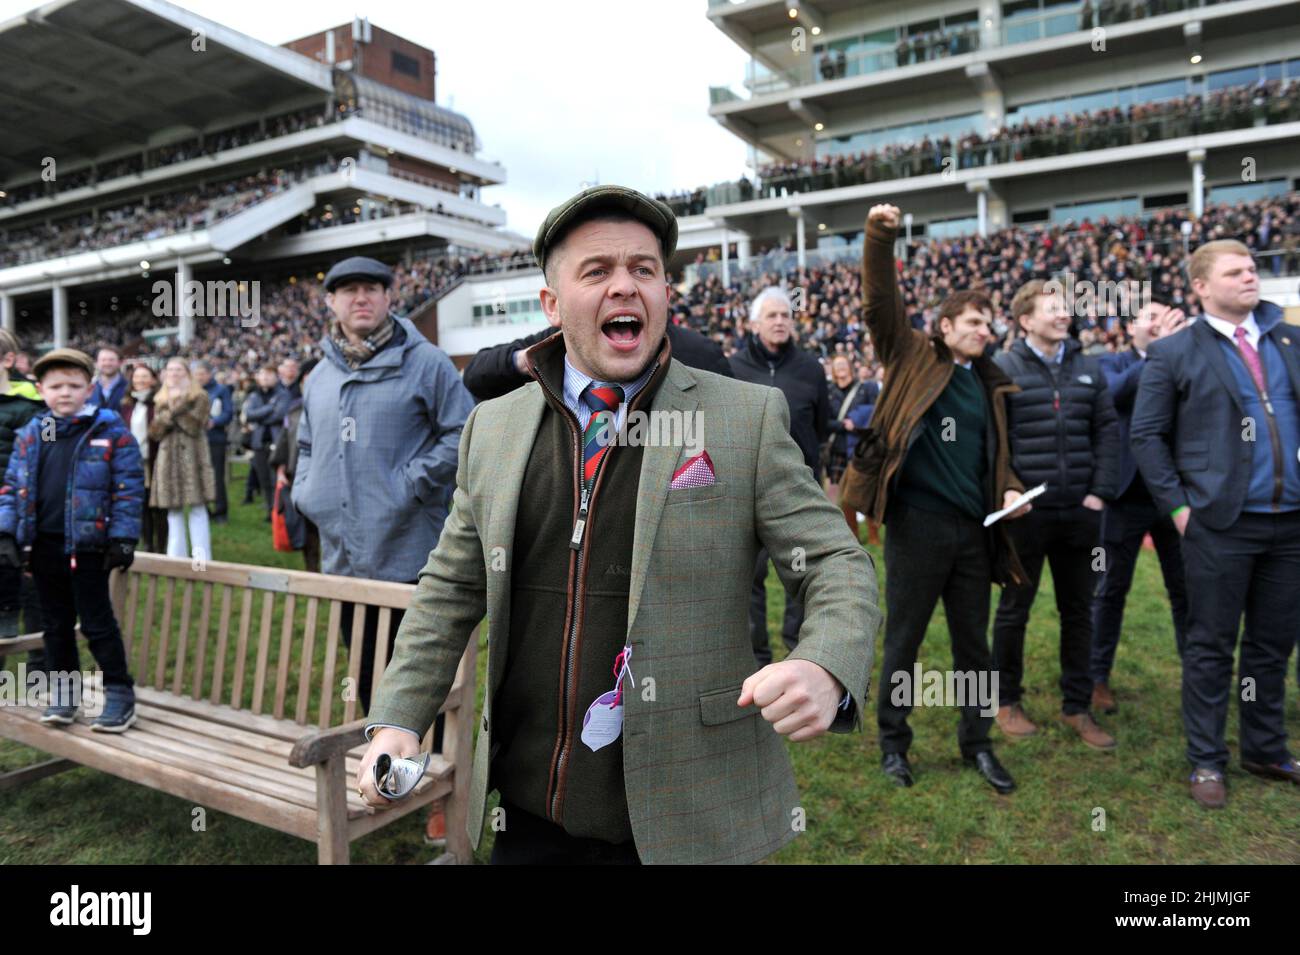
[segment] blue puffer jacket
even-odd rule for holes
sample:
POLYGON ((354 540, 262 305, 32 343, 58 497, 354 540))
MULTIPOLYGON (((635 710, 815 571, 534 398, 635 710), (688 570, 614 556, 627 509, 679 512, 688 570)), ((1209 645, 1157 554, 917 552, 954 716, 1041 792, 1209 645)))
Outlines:
POLYGON ((57 434, 77 422, 93 418, 92 424, 78 439, 65 502, 65 552, 106 550, 111 540, 137 541, 141 531, 141 518, 145 489, 139 446, 120 416, 114 412, 86 405, 79 414, 66 419, 47 415, 35 417, 19 430, 0 491, 0 533, 14 536, 21 548, 33 544, 37 515, 36 492, 43 422, 52 422, 57 434))

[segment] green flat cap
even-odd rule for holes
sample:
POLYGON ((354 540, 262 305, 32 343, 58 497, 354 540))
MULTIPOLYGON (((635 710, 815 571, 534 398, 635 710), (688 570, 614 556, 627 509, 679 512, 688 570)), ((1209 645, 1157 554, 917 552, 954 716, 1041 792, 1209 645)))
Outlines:
POLYGON ((676 216, 668 205, 627 187, 612 185, 602 185, 586 189, 551 210, 539 229, 534 242, 533 250, 539 265, 544 268, 549 250, 573 227, 603 211, 614 210, 626 212, 647 225, 662 243, 666 259, 675 253, 678 236, 676 216))
POLYGON ((44 370, 52 366, 57 367, 75 367, 85 371, 93 382, 96 371, 95 362, 90 356, 79 350, 70 348, 57 348, 39 357, 32 366, 32 373, 39 380, 44 370))

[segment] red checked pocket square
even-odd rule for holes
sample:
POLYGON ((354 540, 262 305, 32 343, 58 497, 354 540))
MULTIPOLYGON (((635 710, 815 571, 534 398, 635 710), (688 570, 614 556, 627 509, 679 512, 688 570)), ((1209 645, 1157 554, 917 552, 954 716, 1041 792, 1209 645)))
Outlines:
POLYGON ((716 476, 712 462, 706 450, 688 459, 673 475, 670 487, 674 489, 693 488, 711 486, 716 483, 716 476))

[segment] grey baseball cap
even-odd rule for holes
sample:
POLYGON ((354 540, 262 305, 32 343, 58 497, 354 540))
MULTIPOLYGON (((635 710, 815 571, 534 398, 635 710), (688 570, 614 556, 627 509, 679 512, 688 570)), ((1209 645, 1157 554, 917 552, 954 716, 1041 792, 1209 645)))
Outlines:
POLYGON ((574 226, 603 211, 614 210, 626 212, 647 225, 663 244, 665 257, 671 257, 675 251, 678 238, 678 227, 675 214, 669 206, 628 187, 613 185, 602 185, 585 189, 550 211, 538 231, 534 243, 533 250, 539 265, 544 268, 548 252, 574 226))
POLYGON ((353 256, 340 261, 330 268, 324 279, 324 287, 327 292, 332 292, 336 286, 347 280, 361 279, 380 282, 387 288, 392 286, 393 278, 391 269, 377 260, 362 256, 353 256))

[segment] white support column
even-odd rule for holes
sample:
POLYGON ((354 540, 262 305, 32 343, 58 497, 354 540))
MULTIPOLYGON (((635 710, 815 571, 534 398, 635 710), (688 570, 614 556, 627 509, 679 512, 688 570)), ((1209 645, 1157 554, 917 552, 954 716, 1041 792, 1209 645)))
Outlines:
POLYGON ((722 281, 724 288, 730 287, 730 262, 729 249, 730 239, 729 230, 724 226, 722 230, 721 255, 722 263, 722 281))
POLYGON ((69 324, 67 298, 67 289, 56 283, 52 288, 53 331, 54 347, 59 348, 66 347, 69 339, 69 324))
POLYGON ((178 319, 179 329, 179 345, 188 346, 194 337, 194 317, 189 311, 187 304, 186 286, 192 280, 192 268, 185 260, 178 258, 177 262, 175 284, 175 313, 178 319))
POLYGON ((15 309, 13 297, 10 293, 0 292, 0 327, 12 334, 16 333, 16 328, 15 309))
POLYGON ((737 247, 738 267, 742 270, 748 269, 751 256, 751 241, 749 235, 741 235, 738 239, 737 247))
POLYGON ((1002 45, 1001 36, 1002 31, 1001 14, 1001 3, 996 0, 981 0, 979 7, 981 50, 1002 45))
POLYGON ((1198 218, 1204 213, 1205 187, 1204 164, 1207 152, 1203 149, 1194 149, 1187 152, 1187 158, 1192 167, 1191 202, 1193 215, 1198 218))
POLYGON ((967 191, 975 193, 977 201, 977 232, 980 237, 987 237, 989 230, 989 200, 990 184, 988 180, 973 180, 966 183, 967 191))
POLYGON ((788 209, 788 214, 796 220, 796 232, 797 266, 801 273, 806 269, 806 243, 805 220, 802 208, 796 206, 788 209))

